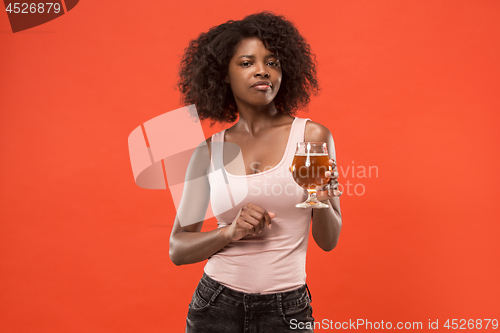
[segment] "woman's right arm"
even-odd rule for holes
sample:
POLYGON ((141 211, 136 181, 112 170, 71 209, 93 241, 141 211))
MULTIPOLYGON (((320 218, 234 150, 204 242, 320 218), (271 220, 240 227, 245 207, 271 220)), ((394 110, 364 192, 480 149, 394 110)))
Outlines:
POLYGON ((200 144, 194 151, 191 157, 186 173, 182 197, 178 207, 177 213, 170 238, 169 254, 170 258, 174 264, 179 265, 194 263, 202 261, 206 259, 227 245, 229 241, 222 228, 206 232, 200 232, 205 216, 209 201, 210 193, 210 188, 207 175, 210 165, 210 139, 208 139, 205 144, 200 144))
POLYGON ((209 258, 212 255, 230 243, 230 239, 225 234, 225 228, 220 228, 207 232, 199 232, 202 222, 190 226, 197 228, 181 227, 176 219, 170 239, 170 248, 169 252, 170 258, 175 265, 181 265, 199 262, 209 258), (200 224, 200 228, 196 226, 200 224))

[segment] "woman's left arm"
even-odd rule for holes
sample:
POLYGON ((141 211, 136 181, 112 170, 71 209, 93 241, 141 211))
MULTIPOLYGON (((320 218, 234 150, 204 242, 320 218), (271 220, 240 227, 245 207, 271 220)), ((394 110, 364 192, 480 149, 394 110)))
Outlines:
MULTIPOLYGON (((325 203, 330 203, 329 208, 317 209, 312 209, 312 231, 313 237, 318 246, 325 251, 330 251, 336 247, 339 238, 342 225, 339 196, 341 193, 332 186, 329 190, 316 193, 319 200, 325 203)), ((315 122, 307 121, 305 131, 305 142, 326 142, 328 149, 330 159, 336 162, 336 156, 333 138, 329 130, 324 126, 315 122)), ((331 174, 331 185, 337 184, 337 180, 338 172, 331 174)))

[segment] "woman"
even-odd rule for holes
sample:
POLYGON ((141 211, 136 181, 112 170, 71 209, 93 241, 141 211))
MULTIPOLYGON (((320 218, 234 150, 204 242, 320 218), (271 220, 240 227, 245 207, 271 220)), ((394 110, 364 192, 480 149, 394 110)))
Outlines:
POLYGON ((230 21, 213 28, 190 43, 183 58, 180 73, 180 87, 185 104, 196 104, 199 118, 225 122, 238 121, 235 125, 214 135, 196 149, 191 159, 186 178, 197 182, 186 182, 170 240, 170 258, 177 265, 195 263, 208 259, 203 275, 190 303, 187 319, 186 332, 313 332, 313 323, 310 293, 305 282, 305 261, 311 216, 313 238, 320 248, 328 252, 336 246, 341 228, 337 172, 326 172, 325 176, 330 178, 329 184, 318 189, 317 199, 330 205, 327 209, 301 209, 294 206, 307 197, 306 192, 295 183, 288 168, 291 164, 297 141, 327 142, 330 158, 335 158, 334 144, 330 131, 320 124, 291 116, 295 110, 308 104, 310 95, 318 90, 315 68, 308 45, 293 25, 282 17, 269 13, 249 15, 241 21, 230 21), (200 232, 209 200, 218 222, 218 229, 207 232, 200 232), (231 163, 230 144, 237 145, 241 150, 242 164, 231 163), (228 207, 228 191, 233 198, 228 207), (223 176, 216 176, 221 169, 223 176), (234 198, 243 198, 240 203, 234 198))

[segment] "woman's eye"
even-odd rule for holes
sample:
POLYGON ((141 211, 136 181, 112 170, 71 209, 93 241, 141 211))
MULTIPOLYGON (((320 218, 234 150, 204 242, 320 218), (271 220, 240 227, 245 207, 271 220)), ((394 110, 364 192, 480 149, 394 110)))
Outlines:
POLYGON ((244 62, 241 64, 243 67, 247 67, 251 65, 251 63, 249 62, 244 62))
POLYGON ((268 62, 269 67, 270 66, 274 66, 273 67, 279 66, 279 63, 277 62, 268 62))

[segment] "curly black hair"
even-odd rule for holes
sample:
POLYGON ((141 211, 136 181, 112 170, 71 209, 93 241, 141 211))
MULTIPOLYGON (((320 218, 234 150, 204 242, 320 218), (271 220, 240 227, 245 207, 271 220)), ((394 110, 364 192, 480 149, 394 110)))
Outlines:
POLYGON ((186 104, 195 104, 200 119, 208 119, 212 121, 233 122, 237 119, 238 110, 229 84, 225 82, 228 71, 229 62, 242 39, 256 37, 263 41, 267 48, 276 54, 280 62, 282 70, 282 82, 277 95, 274 100, 277 110, 285 114, 292 115, 301 107, 305 107, 309 103, 311 93, 316 94, 319 89, 316 74, 316 62, 309 45, 292 23, 282 17, 269 12, 264 12, 246 16, 243 20, 235 21, 231 20, 218 26, 211 28, 208 32, 200 34, 198 38, 191 41, 185 52, 181 62, 179 74, 180 78, 178 85, 182 95, 181 101, 186 104))

